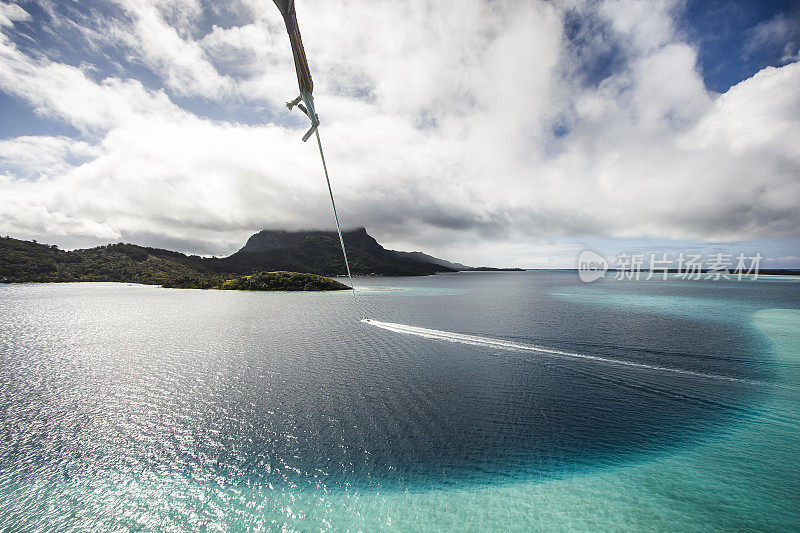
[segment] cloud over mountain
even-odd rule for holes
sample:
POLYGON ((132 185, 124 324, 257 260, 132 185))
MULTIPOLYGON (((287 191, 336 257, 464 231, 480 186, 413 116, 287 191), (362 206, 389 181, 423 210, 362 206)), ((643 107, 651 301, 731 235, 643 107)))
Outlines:
MULTIPOLYGON (((740 240, 795 237, 800 220, 800 62, 767 67, 720 94, 708 89, 698 65, 698 49, 679 28, 681 2, 459 2, 457 10, 444 2, 298 2, 298 15, 314 79, 322 134, 344 225, 368 227, 380 240, 398 248, 412 242, 466 262, 475 244, 525 240, 533 244, 566 237, 740 240)), ((299 142, 306 122, 281 106, 297 92, 283 21, 270 2, 242 0, 223 7, 192 0, 150 2, 122 1, 78 5, 0 3, 0 90, 41 119, 66 126, 66 133, 9 135, 0 142, 0 229, 19 236, 59 235, 90 240, 138 239, 205 253, 228 253, 253 232, 266 227, 331 227, 331 216, 315 146, 299 142)))

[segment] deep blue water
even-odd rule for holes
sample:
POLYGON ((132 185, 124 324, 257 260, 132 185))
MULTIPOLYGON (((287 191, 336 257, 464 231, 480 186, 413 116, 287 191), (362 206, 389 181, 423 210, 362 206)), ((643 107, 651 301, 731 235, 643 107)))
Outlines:
MULTIPOLYGON (((436 490, 537 483, 626 466, 716 440, 753 409, 763 404, 775 388, 778 371, 767 342, 750 324, 754 313, 770 309, 800 309, 800 283, 713 281, 611 282, 583 285, 574 273, 462 273, 422 278, 366 278, 357 280, 360 314, 383 321, 476 335, 655 367, 634 366, 445 342, 387 331, 359 322, 350 293, 246 293, 171 289, 120 284, 19 285, 0 287, 0 489, 8 493, 0 506, 0 527, 28 517, 31 524, 56 523, 67 529, 87 523, 112 523, 120 508, 133 524, 149 523, 135 513, 211 518, 220 507, 228 514, 239 508, 224 498, 244 498, 238 511, 222 521, 251 520, 260 498, 293 501, 293 494, 424 493, 436 490), (173 483, 175 487, 159 508, 144 507, 132 490, 152 483, 173 483), (112 500, 97 502, 97 489, 112 500)), ((278 504, 261 511, 267 519, 287 508, 278 504)))

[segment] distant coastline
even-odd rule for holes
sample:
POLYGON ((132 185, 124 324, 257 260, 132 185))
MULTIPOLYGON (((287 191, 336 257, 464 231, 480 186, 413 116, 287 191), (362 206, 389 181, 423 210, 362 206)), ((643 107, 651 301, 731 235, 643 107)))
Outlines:
MULTIPOLYGON (((800 269, 762 269, 758 271, 758 276, 800 276, 800 269)), ((525 271, 539 271, 552 272, 556 271, 571 272, 579 272, 578 268, 555 268, 551 269, 539 268, 529 268, 525 271)), ((667 269, 666 272, 670 274, 685 274, 686 270, 671 269, 667 269)), ((705 269, 700 269, 695 272, 703 275, 710 274, 715 274, 718 272, 705 269)), ((613 268, 609 268, 605 272, 630 272, 630 270, 625 270, 613 268)), ((642 267, 641 273, 645 275, 650 271, 642 267)), ((659 269, 656 275, 661 275, 665 271, 659 269)), ((730 276, 733 274, 727 274, 730 276)))

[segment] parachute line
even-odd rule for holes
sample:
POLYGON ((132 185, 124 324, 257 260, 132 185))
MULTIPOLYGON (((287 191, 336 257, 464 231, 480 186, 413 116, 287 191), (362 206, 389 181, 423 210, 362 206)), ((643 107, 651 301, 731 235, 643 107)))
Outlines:
POLYGON ((357 314, 360 315, 360 311, 358 305, 356 297, 355 290, 350 269, 345 246, 336 208, 334 197, 325 159, 318 128, 315 132, 323 168, 329 193, 338 234, 346 268, 347 275, 350 283, 353 299, 357 314))
POLYGON ((360 314, 351 273, 339 220, 320 137, 318 128, 319 120, 314 108, 313 91, 313 84, 297 22, 294 0, 273 0, 276 6, 282 14, 288 33, 293 56, 300 94, 297 98, 285 104, 289 110, 296 106, 311 120, 311 128, 301 137, 304 143, 315 133, 332 206, 335 221, 349 281, 351 286, 356 312, 360 314))

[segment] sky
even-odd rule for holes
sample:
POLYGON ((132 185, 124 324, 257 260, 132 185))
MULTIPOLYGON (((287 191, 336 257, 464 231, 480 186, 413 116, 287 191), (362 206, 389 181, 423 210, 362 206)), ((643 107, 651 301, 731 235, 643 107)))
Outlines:
MULTIPOLYGON (((604 254, 693 251, 763 254, 763 267, 800 269, 800 1, 713 0, 659 1, 504 1, 296 0, 298 19, 314 82, 314 95, 340 219, 345 228, 363 227, 387 248, 422 251, 466 264, 534 268, 570 268, 586 247, 604 254)), ((0 0, 0 234, 73 248, 123 241, 205 255, 230 255, 259 229, 334 229, 333 219, 316 144, 301 141, 308 119, 283 105, 298 94, 292 56, 282 19, 271 0, 204 2, 197 0, 0 0)))

